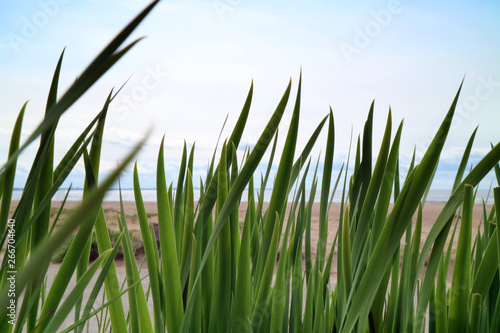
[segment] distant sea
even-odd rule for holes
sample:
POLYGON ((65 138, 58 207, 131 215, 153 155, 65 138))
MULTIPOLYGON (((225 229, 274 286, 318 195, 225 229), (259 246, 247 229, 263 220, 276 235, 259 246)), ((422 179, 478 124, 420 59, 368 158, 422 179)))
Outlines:
MULTIPOLYGON (((430 190, 426 202, 446 203, 450 195, 450 191, 446 190, 430 190)), ((488 198, 488 190, 478 190, 476 196, 475 203, 481 204, 483 199, 484 199, 487 204, 493 204, 493 195, 492 190, 488 198)), ((156 189, 146 189, 142 191, 143 201, 156 202, 156 189)), ((72 189, 69 193, 67 201, 78 201, 82 199, 83 190, 79 189, 72 189)), ((111 189, 105 196, 104 201, 120 201, 119 190, 115 189, 111 189)), ((122 189, 122 196, 124 201, 134 201, 134 191, 131 189, 122 189)), ((62 201, 66 194, 67 190, 63 189, 57 191, 53 199, 55 201, 62 201)), ((19 200, 23 190, 14 190, 12 198, 14 200, 19 200)), ((271 197, 272 189, 266 189, 264 195, 265 201, 269 201, 271 197)), ((341 192, 337 191, 333 199, 334 202, 341 202, 341 192)), ((242 196, 242 201, 247 201, 248 195, 248 191, 245 190, 242 196)), ((195 201, 199 199, 199 191, 195 190, 194 197, 195 201)), ((315 197, 315 202, 319 202, 320 198, 320 192, 318 191, 315 197)), ((289 197, 289 201, 293 201, 293 190, 292 193, 289 197)), ((306 191, 307 198, 311 192, 306 191)))

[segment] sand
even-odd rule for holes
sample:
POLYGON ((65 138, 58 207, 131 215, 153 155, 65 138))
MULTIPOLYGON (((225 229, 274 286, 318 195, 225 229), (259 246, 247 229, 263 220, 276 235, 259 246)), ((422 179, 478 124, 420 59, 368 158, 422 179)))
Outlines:
MULTIPOLYGON (((421 238, 422 246, 436 219, 446 203, 432 203, 424 204, 423 211, 422 236, 421 238)), ((340 203, 333 203, 330 210, 328 228, 328 245, 327 249, 331 248, 339 223, 339 219, 340 203)), ((109 228, 113 230, 119 230, 117 217, 120 211, 120 206, 119 202, 103 202, 103 208, 109 228)), ((311 234, 312 254, 315 255, 316 245, 318 239, 319 219, 319 203, 315 203, 313 207, 311 221, 311 234)), ((137 216, 135 202, 123 202, 129 230, 140 230, 139 222, 137 216)), ((473 240, 476 234, 479 224, 482 223, 482 216, 483 214, 482 205, 476 204, 473 213, 473 240)), ((157 209, 156 202, 145 202, 145 208, 151 222, 153 223, 157 222, 157 209)), ((244 220, 247 207, 247 203, 243 201, 240 205, 239 216, 240 221, 244 220)), ((65 203, 65 209, 70 210, 76 208, 80 203, 76 201, 71 201, 65 203)), ((53 211, 53 217, 56 213, 56 208, 60 208, 61 202, 52 202, 53 211)), ((416 218, 416 214, 413 218, 413 225, 415 225, 416 218)), ((487 213, 490 210, 491 206, 487 206, 487 213)), ((456 244, 458 237, 458 233, 454 241, 456 244)), ((268 208, 265 202, 264 210, 268 208)), ((332 270, 332 275, 337 272, 332 270)), ((63 219, 66 214, 62 214, 63 219)), ((404 244, 404 239, 401 243, 404 244)))
MULTIPOLYGON (((436 219, 443 208, 445 203, 426 203, 423 208, 423 216, 421 245, 422 247, 436 219)), ((331 248, 339 223, 339 219, 340 203, 333 203, 329 212, 328 234, 327 251, 331 248)), ((120 211, 120 206, 119 202, 114 202, 103 202, 103 208, 109 228, 113 230, 119 230, 118 221, 117 217, 120 211)), ((124 202, 124 206, 128 227, 130 231, 140 231, 135 202, 124 202)), ((319 225, 319 203, 315 203, 313 207, 311 221, 311 233, 312 255, 315 256, 319 225)), ((476 234, 479 224, 482 223, 482 205, 476 204, 473 213, 473 240, 476 234)), ((153 223, 157 222, 157 207, 156 202, 145 202, 145 208, 151 222, 153 223)), ((65 212, 61 215, 63 220, 68 211, 77 207, 80 203, 76 201, 68 201, 65 205, 65 212)), ((243 201, 240 205, 239 216, 240 221, 244 220, 247 207, 247 203, 243 201)), ((60 207, 61 202, 52 202, 52 215, 55 216, 56 209, 60 207)), ((332 265, 332 271, 333 279, 336 275, 335 261, 332 265)), ((455 245, 457 243, 458 233, 454 240, 455 245)), ((415 225, 416 215, 413 218, 413 225, 415 225)), ((489 212, 491 206, 487 206, 487 212, 489 212)), ((267 209, 266 202, 263 209, 267 209)), ((404 239, 402 239, 402 245, 404 245, 404 239)), ((453 254, 455 246, 453 246, 453 254)), ((333 259, 336 260, 336 255, 333 259)), ((121 264, 117 263, 118 267, 121 264)))

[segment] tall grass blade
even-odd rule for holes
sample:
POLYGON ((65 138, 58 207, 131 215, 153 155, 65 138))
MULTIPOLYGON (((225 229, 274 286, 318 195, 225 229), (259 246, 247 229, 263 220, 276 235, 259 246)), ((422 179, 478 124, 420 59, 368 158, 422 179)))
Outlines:
MULTIPOLYGON (((253 94, 253 80, 252 82, 245 103, 235 126, 228 141, 233 143, 235 147, 238 147, 248 118, 253 94)), ((199 217, 200 216, 207 218, 215 203, 217 190, 217 183, 212 180, 208 183, 208 187, 206 191, 207 194, 201 205, 199 217)), ((271 129, 269 125, 277 126, 279 123, 288 99, 291 82, 290 82, 289 86, 278 107, 266 129, 271 129), (279 109, 283 108, 283 110, 279 109)), ((264 148, 262 155, 267 148, 268 142, 266 145, 265 141, 270 141, 276 130, 272 130, 272 134, 269 132, 265 132, 258 142, 264 145, 257 150, 264 148)), ((227 153, 231 154, 232 145, 227 153)), ((229 159, 226 163, 230 163, 229 159)), ((217 170, 213 173, 217 174, 217 170)))
POLYGON ((466 184, 464 196, 463 211, 458 242, 451 288, 451 294, 453 297, 450 302, 449 317, 449 328, 451 332, 466 332, 468 323, 467 320, 470 306, 469 299, 470 279, 469 275, 471 270, 471 242, 473 201, 473 187, 466 184))
POLYGON ((249 322, 251 297, 251 250, 251 218, 247 213, 247 218, 245 219, 241 242, 241 246, 239 255, 236 286, 235 293, 235 314, 234 316, 235 320, 234 329, 238 331, 247 326, 249 322))
MULTIPOLYGON (((216 275, 211 313, 209 331, 216 331, 225 332, 228 328, 229 311, 231 304, 231 274, 232 270, 231 253, 232 249, 229 216, 222 221, 223 225, 218 241, 218 261, 216 265, 217 269, 216 275)), ((221 158, 221 163, 219 164, 218 175, 217 214, 220 214, 226 200, 228 191, 228 175, 225 162, 227 159, 227 146, 225 141, 222 149, 221 158)))
MULTIPOLYGON (((101 153, 102 141, 106 116, 109 105, 112 99, 113 92, 111 91, 108 96, 103 108, 99 115, 99 119, 93 137, 89 157, 92 168, 88 173, 92 172, 91 176, 96 184, 98 183, 101 153)), ((84 274, 87 269, 91 247, 91 238, 89 237, 86 243, 83 247, 81 256, 77 266, 77 280, 84 274)), ((78 320, 80 313, 81 301, 75 305, 75 321, 78 320)), ((89 188, 88 187, 88 182, 84 182, 84 187, 83 196, 88 195, 89 188)), ((105 251, 102 247, 98 247, 101 252, 105 251)), ((89 173, 85 176, 88 177, 89 173)), ((106 228, 105 227, 107 233, 107 226, 106 228)))
POLYGON ((278 251, 279 241, 281 234, 281 227, 279 214, 275 213, 275 223, 273 223, 274 228, 270 246, 261 281, 254 303, 252 307, 250 324, 251 322, 251 327, 254 331, 258 331, 262 324, 262 318, 267 311, 266 308, 268 302, 273 273, 276 260, 276 256, 278 251))
POLYGON ((323 168, 323 173, 320 203, 319 230, 319 236, 316 253, 316 261, 320 269, 323 269, 326 251, 328 231, 328 199, 330 188, 332 170, 335 139, 335 133, 333 113, 330 107, 328 132, 327 137, 327 143, 323 168))
POLYGON ((357 220, 356 215, 354 212, 359 202, 364 202, 368 186, 370 182, 372 169, 372 144, 373 122, 374 100, 371 104, 368 116, 364 128, 363 135, 362 150, 359 149, 359 142, 358 140, 357 162, 361 156, 361 161, 353 178, 354 182, 352 190, 351 207, 350 215, 353 220, 357 220), (354 196, 359 194, 359 199, 354 196))
POLYGON ((418 167, 410 174, 410 177, 404 185, 400 195, 374 249, 373 255, 368 262, 366 270, 361 280, 357 291, 353 297, 349 313, 347 315, 343 328, 347 332, 351 332, 359 318, 360 325, 364 325, 379 285, 394 253, 399 245, 400 239, 407 227, 429 182, 431 173, 437 163, 451 124, 452 119, 456 106, 461 86, 442 124, 418 167))
MULTIPOLYGON (((353 249, 353 266, 356 268, 360 256, 363 249, 368 232, 370 220, 376 200, 380 191, 384 173, 390 148, 392 121, 391 111, 389 108, 389 112, 383 139, 381 145, 379 154, 373 172, 373 176, 364 175, 364 176, 369 183, 365 183, 366 191, 362 200, 363 202, 359 218, 356 223, 356 232, 354 236, 353 249)), ((371 160, 369 165, 371 169, 371 160)), ((362 171, 366 173, 368 171, 362 171)))
POLYGON ((174 227, 174 217, 171 204, 167 194, 166 185, 164 161, 164 139, 162 139, 159 152, 157 170, 157 197, 158 219, 160 237, 161 261, 164 279, 163 284, 165 290, 166 324, 168 331, 178 331, 183 317, 182 293, 179 266, 177 259, 176 243, 174 227))
POLYGON ((481 304, 481 295, 479 294, 472 294, 471 301, 471 305, 470 320, 468 330, 469 331, 467 332, 476 333, 480 332, 481 324, 481 319, 480 321, 482 309, 481 304))
MULTIPOLYGON (((123 254, 125 265, 128 290, 130 323, 129 326, 132 332, 149 332, 153 331, 149 311, 142 284, 135 284, 140 280, 140 276, 131 242, 130 234, 127 225, 120 182, 119 181, 120 204, 120 216, 118 220, 121 232, 123 233, 123 254), (131 286, 137 286, 134 288, 131 286)), ((82 332, 84 326, 80 326, 80 330, 77 332, 82 332)))
MULTIPOLYGON (((272 117, 244 165, 231 189, 227 199, 218 216, 214 226, 214 229, 208 241, 200 266, 200 270, 202 270, 208 258, 212 248, 216 240, 222 229, 224 218, 228 217, 241 194, 256 168, 276 131, 285 108, 289 95, 291 82, 290 82, 281 101, 272 117)), ((190 316, 194 304, 191 298, 190 298, 187 305, 185 318, 190 316)), ((199 285, 200 272, 198 272, 193 288, 194 291, 199 285)), ((188 324, 184 319, 181 328, 181 332, 187 332, 188 324)))
POLYGON ((459 186, 462 180, 468 161, 472 148, 472 147, 477 131, 477 126, 476 128, 473 132, 468 142, 458 169, 454 183, 452 188, 452 192, 459 186))
POLYGON ((163 316, 162 297, 160 283, 159 279, 158 260, 154 247, 156 247, 156 241, 153 242, 151 235, 149 224, 142 197, 137 168, 137 161, 134 167, 134 193, 137 211, 144 247, 149 274, 154 308, 154 326, 155 332, 164 332, 165 328, 165 324, 163 316))
MULTIPOLYGON (((301 80, 300 78, 298 87, 296 100, 289 129, 283 150, 272 192, 264 225, 264 232, 261 246, 261 250, 264 254, 268 253, 273 233, 275 219, 274 218, 275 213, 280 214, 288 198, 282 193, 287 193, 288 180, 291 173, 291 169, 294 157, 298 131, 300 108, 301 84, 301 80)), ((258 272, 262 270, 264 263, 268 261, 265 257, 261 257, 265 260, 262 260, 258 268, 258 272)))

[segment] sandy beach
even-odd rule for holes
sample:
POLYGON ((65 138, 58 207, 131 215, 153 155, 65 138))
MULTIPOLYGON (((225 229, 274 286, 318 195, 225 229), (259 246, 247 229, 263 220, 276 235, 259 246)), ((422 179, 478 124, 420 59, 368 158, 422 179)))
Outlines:
MULTIPOLYGON (((421 246, 422 246, 434 223, 445 204, 432 202, 424 204, 423 211, 423 216, 421 246)), ((106 201, 102 204, 108 226, 112 230, 119 230, 118 221, 117 217, 120 211, 120 202, 106 201)), ((328 251, 331 247, 338 229, 340 205, 339 203, 333 203, 329 212, 328 235, 328 251)), ((129 230, 139 232, 140 228, 136 208, 135 202, 124 202, 124 207, 129 230)), ((311 221, 311 233, 312 255, 315 256, 319 225, 319 203, 315 203, 313 207, 311 221)), ((476 204, 474 208, 472 237, 474 238, 477 232, 479 224, 482 223, 482 205, 476 204)), ((149 218, 152 223, 157 222, 157 207, 156 202, 145 202, 145 208, 149 218)), ((76 201, 67 201, 60 217, 64 220, 65 216, 80 203, 76 201)), ((244 220, 247 204, 246 202, 240 203, 239 215, 240 221, 244 220)), ((53 202, 52 207, 53 217, 56 213, 62 202, 53 202)), ((332 277, 335 278, 336 274, 336 266, 334 262, 332 265, 332 277)), ((413 225, 415 225, 416 219, 416 214, 413 218, 413 225)), ((117 267, 123 266, 117 259, 117 267)), ((458 235, 453 239, 456 245, 458 235)), ((264 203, 264 210, 267 209, 267 203, 264 203)), ((487 206, 487 212, 489 212, 491 206, 487 206)), ((404 239, 401 243, 404 244, 404 239)))
MULTIPOLYGON (((435 221, 446 203, 440 203, 431 202, 425 204, 423 208, 423 218, 421 244, 422 246, 435 221)), ((118 216, 120 213, 120 202, 106 201, 102 205, 105 214, 108 227, 112 230, 119 230, 118 221, 118 216)), ((336 233, 338 229, 340 205, 339 203, 333 203, 330 209, 328 227, 328 251, 331 247, 336 233)), ((139 232, 140 228, 138 220, 135 202, 131 201, 125 201, 124 206, 128 228, 132 232, 139 232)), ((311 221, 311 233, 312 255, 315 256, 319 225, 319 203, 315 203, 313 207, 311 221)), ((483 210, 482 205, 476 204, 474 208, 473 217, 472 239, 474 239, 479 226, 482 222, 483 210)), ((157 206, 156 202, 144 202, 145 208, 149 218, 152 223, 157 222, 157 206)), ((62 223, 69 213, 79 205, 80 201, 67 201, 61 214, 60 219, 62 223)), ((240 221, 244 220, 247 204, 246 202, 240 202, 239 217, 240 221)), ((63 202, 56 201, 52 203, 52 211, 51 215, 53 219, 63 202)), ((18 202, 14 201, 11 206, 11 214, 12 214, 18 202)), ((332 275, 336 276, 336 270, 335 265, 332 265, 332 275)), ((491 205, 486 205, 487 212, 491 210, 491 205)), ((416 219, 416 213, 413 219, 413 225, 415 225, 416 219)), ((264 203, 264 210, 267 209, 267 203, 264 203)), ((121 266, 117 259, 117 267, 121 266)), ((453 242, 456 243, 458 235, 453 242)), ((390 209, 393 209, 391 204, 390 209)), ((404 239, 401 243, 404 244, 404 239)))

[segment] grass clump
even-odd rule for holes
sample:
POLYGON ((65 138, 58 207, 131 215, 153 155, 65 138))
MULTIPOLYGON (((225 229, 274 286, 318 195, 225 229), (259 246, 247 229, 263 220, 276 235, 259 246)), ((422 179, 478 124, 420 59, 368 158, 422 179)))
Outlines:
MULTIPOLYGON (((474 331, 496 332, 499 324, 496 316, 500 307, 496 226, 486 224, 472 241, 472 213, 475 187, 493 168, 499 176, 500 144, 496 145, 469 173, 465 173, 475 135, 475 131, 464 150, 451 195, 426 238, 422 235, 422 216, 426 198, 445 142, 460 94, 459 90, 434 139, 421 160, 414 158, 407 176, 401 181, 399 171, 399 149, 403 126, 399 123, 394 134, 390 110, 378 155, 373 157, 373 103, 369 111, 363 134, 358 140, 352 172, 348 160, 336 176, 332 171, 335 138, 333 112, 322 120, 299 156, 295 155, 300 107, 300 79, 292 119, 281 156, 268 207, 264 209, 264 192, 254 193, 254 172, 262 157, 262 152, 273 142, 267 172, 260 179, 260 188, 266 188, 275 154, 277 137, 275 120, 280 118, 290 95, 290 84, 254 149, 248 150, 242 160, 238 161, 235 154, 250 107, 252 87, 234 130, 222 146, 219 159, 210 160, 207 176, 201 183, 200 200, 195 206, 192 200, 192 169, 193 149, 188 157, 185 147, 175 196, 165 181, 162 142, 158 157, 157 184, 160 249, 168 255, 159 262, 155 246, 145 247, 149 274, 160 277, 150 282, 157 299, 153 308, 156 331, 207 332, 214 331, 247 332, 364 332, 439 331, 446 326, 449 332, 474 331), (312 173, 313 188, 307 195, 305 185, 311 169, 310 151, 325 123, 328 129, 322 179, 317 176, 319 160, 312 173), (335 235, 328 235, 329 210, 338 185, 342 188, 339 218, 340 223, 335 235), (319 183, 319 236, 317 244, 311 244, 311 213, 319 183), (242 230, 238 218, 242 192, 248 188, 248 203, 242 230), (446 284, 451 258, 455 261, 451 288, 446 284), (452 255, 455 234, 449 231, 459 229, 457 254, 452 255), (294 195, 287 214, 287 199, 290 192, 294 195), (394 206, 389 211, 390 197, 394 197, 394 206), (328 237, 334 237, 333 245, 327 246, 328 237), (332 269, 337 271, 336 279, 331 279, 332 269)), ((134 175, 134 188, 143 238, 149 237, 137 170, 134 175)), ((495 206, 488 212, 484 205, 484 221, 497 221, 495 206)))

